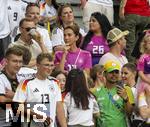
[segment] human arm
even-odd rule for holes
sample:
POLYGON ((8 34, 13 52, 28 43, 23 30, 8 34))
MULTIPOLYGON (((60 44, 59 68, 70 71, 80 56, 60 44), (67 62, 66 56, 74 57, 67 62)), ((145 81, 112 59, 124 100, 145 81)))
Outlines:
POLYGON ((90 68, 92 68, 92 57, 90 52, 86 52, 85 60, 83 61, 85 61, 83 70, 84 70, 89 77, 90 74, 90 68))
POLYGON ((146 76, 143 71, 139 71, 138 73, 140 77, 142 80, 150 85, 150 78, 146 77, 146 76))
MULTIPOLYGON (((0 102, 3 103, 8 102, 12 102, 12 97, 14 94, 14 92, 8 88, 6 87, 5 82, 2 81, 5 79, 0 79, 0 102), (8 95, 10 96, 5 96, 8 95), (8 93, 7 91, 8 89, 8 93)), ((6 85, 8 82, 9 81, 6 81, 6 85)))
POLYGON ((150 107, 147 102, 146 99, 146 98, 150 96, 146 96, 145 92, 141 92, 138 97, 138 102, 139 112, 142 118, 147 119, 145 118, 150 118, 150 107))
POLYGON ((4 95, 0 95, 0 103, 11 102, 12 102, 12 99, 7 97, 4 95))
POLYGON ((94 118, 96 118, 100 116, 100 113, 99 106, 95 98, 93 96, 93 104, 94 102, 93 107, 93 114, 94 118))
POLYGON ((124 108, 127 114, 130 115, 132 113, 134 105, 130 103, 129 98, 128 96, 125 88, 118 86, 117 87, 117 92, 122 99, 123 99, 124 103, 124 108))
POLYGON ((44 43, 42 35, 37 31, 34 32, 36 32, 35 35, 32 35, 32 38, 37 42, 41 49, 43 53, 48 53, 48 51, 44 43))
POLYGON ((65 46, 63 49, 63 51, 59 51, 55 53, 55 61, 53 61, 57 64, 56 65, 62 72, 66 72, 67 73, 65 69, 64 70, 65 66, 66 58, 68 53, 68 49, 71 47, 65 46))
POLYGON ((59 64, 59 67, 62 72, 66 71, 64 70, 66 58, 67 56, 67 51, 64 51, 62 57, 62 58, 59 64))
POLYGON ((65 114, 62 102, 60 101, 58 101, 56 107, 56 112, 59 123, 61 126, 62 127, 67 127, 66 118, 65 119, 65 114))
POLYGON ((119 9, 119 15, 120 19, 124 19, 125 18, 124 15, 125 17, 124 13, 125 15, 125 10, 124 9, 126 5, 127 1, 128 0, 121 0, 121 1, 119 9))

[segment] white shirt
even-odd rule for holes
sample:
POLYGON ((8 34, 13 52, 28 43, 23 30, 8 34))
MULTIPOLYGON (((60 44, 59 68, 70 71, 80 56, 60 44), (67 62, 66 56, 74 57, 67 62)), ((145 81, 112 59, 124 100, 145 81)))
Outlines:
MULTIPOLYGON (((50 17, 57 16, 57 11, 52 4, 50 7, 47 3, 45 5, 45 2, 42 6, 41 4, 40 11, 40 15, 44 17, 50 17)), ((55 22, 56 21, 51 21, 50 24, 54 24, 55 22)))
POLYGON ((25 12, 27 4, 24 2, 20 0, 9 0, 8 5, 8 11, 10 24, 11 34, 12 42, 13 42, 15 37, 17 34, 17 28, 18 30, 20 20, 25 17, 25 12))
POLYGON ((39 45, 35 40, 32 40, 33 43, 29 45, 24 42, 20 39, 19 39, 15 42, 10 44, 9 47, 11 47, 15 45, 20 45, 25 47, 29 49, 32 55, 32 58, 30 59, 36 59, 39 54, 42 53, 41 47, 39 45))
POLYGON ((35 3, 39 0, 22 0, 28 3, 35 3))
POLYGON ((50 5, 52 6, 50 6, 46 4, 45 3, 45 8, 41 8, 40 13, 41 16, 52 17, 52 16, 56 16, 57 14, 57 10, 53 7, 55 6, 50 5))
POLYGON ((111 0, 88 0, 88 2, 102 5, 109 6, 113 6, 113 1, 111 0))
POLYGON ((17 74, 17 78, 19 82, 22 82, 27 79, 31 79, 31 78, 35 77, 35 75, 37 71, 37 70, 31 68, 25 67, 21 67, 18 73, 17 74))
MULTIPOLYGON (((63 28, 62 29, 58 28, 57 28, 53 30, 52 35, 52 46, 54 47, 60 45, 65 45, 64 39, 64 35, 63 28)), ((80 28, 80 31, 79 31, 83 37, 84 36, 86 35, 86 34, 83 29, 80 28)))
POLYGON ((69 120, 68 118, 68 125, 77 125, 77 124, 85 126, 90 126, 94 125, 93 118, 93 113, 99 113, 99 108, 97 103, 94 97, 93 96, 90 98, 89 99, 89 109, 85 110, 77 108, 76 107, 75 103, 73 98, 72 98, 70 93, 68 93, 65 97, 64 102, 64 106, 66 117, 68 116, 69 120))
MULTIPOLYGON (((102 65, 104 65, 107 61, 111 60, 114 61, 118 61, 116 62, 120 63, 121 69, 123 65, 127 63, 128 63, 128 61, 126 57, 122 55, 119 56, 121 57, 118 57, 109 52, 105 54, 100 58, 99 64, 102 65)), ((121 71, 121 70, 120 69, 120 71, 121 71)))
POLYGON ((7 37, 10 33, 10 28, 8 16, 8 12, 7 5, 9 1, 10 0, 0 0, 0 39, 3 38, 7 37))
POLYGON ((58 86, 57 81, 53 78, 50 77, 44 80, 40 80, 36 78, 28 80, 26 80, 22 83, 21 83, 17 89, 13 99, 13 101, 22 103, 23 102, 35 102, 35 105, 32 106, 35 106, 37 104, 44 104, 46 106, 47 110, 41 112, 45 112, 53 121, 50 126, 53 127, 54 127, 56 112, 56 104, 57 102, 62 100, 61 97, 61 92, 59 87, 58 86))
MULTIPOLYGON (((6 93, 6 88, 10 90, 12 90, 12 88, 10 82, 7 78, 5 74, 1 73, 0 76, 0 94, 4 96, 6 93)), ((6 126, 10 126, 11 123, 10 122, 6 122, 6 120, 9 120, 9 117, 6 117, 6 113, 7 111, 11 111, 12 114, 11 108, 7 108, 6 110, 1 109, 1 106, 0 108, 0 126, 3 126, 1 127, 6 126)))

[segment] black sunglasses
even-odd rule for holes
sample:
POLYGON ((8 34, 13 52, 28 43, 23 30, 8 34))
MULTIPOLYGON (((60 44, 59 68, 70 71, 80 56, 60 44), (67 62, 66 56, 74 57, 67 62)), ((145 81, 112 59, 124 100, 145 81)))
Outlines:
POLYGON ((110 72, 108 73, 112 73, 119 74, 119 70, 114 70, 110 72))
POLYGON ((37 29, 34 27, 26 27, 28 28, 21 27, 24 29, 28 32, 32 29, 37 29))

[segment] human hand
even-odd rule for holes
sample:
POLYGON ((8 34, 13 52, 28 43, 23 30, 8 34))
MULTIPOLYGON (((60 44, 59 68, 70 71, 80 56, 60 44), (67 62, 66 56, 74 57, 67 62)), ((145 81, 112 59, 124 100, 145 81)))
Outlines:
POLYGON ((67 54, 69 49, 70 49, 70 45, 68 44, 66 44, 63 49, 64 53, 67 54))
POLYGON ((124 100, 127 100, 128 98, 125 88, 121 87, 122 86, 117 85, 117 92, 120 97, 124 100))
POLYGON ((10 90, 7 88, 5 88, 5 92, 6 90, 5 95, 5 96, 12 99, 13 98, 15 93, 11 90, 10 90))
POLYGON ((35 29, 31 29, 29 32, 29 33, 32 37, 39 45, 43 44, 43 39, 40 33, 35 29))
POLYGON ((46 120, 44 122, 44 127, 47 127, 53 122, 51 118, 47 116, 46 120))

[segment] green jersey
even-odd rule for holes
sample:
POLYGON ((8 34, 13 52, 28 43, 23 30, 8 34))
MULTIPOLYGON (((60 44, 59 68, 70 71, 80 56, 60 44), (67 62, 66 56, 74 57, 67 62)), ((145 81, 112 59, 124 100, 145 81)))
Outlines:
POLYGON ((125 111, 124 110, 124 104, 123 100, 117 93, 117 88, 108 89, 104 86, 103 86, 99 88, 97 88, 91 92, 93 92, 93 93, 96 97, 97 101, 99 105, 100 111, 100 116, 97 120, 97 127, 127 127, 125 111), (117 104, 117 106, 111 101, 114 100, 117 104), (117 108, 118 104, 120 108, 117 108), (109 98, 113 98, 112 100, 109 98))

